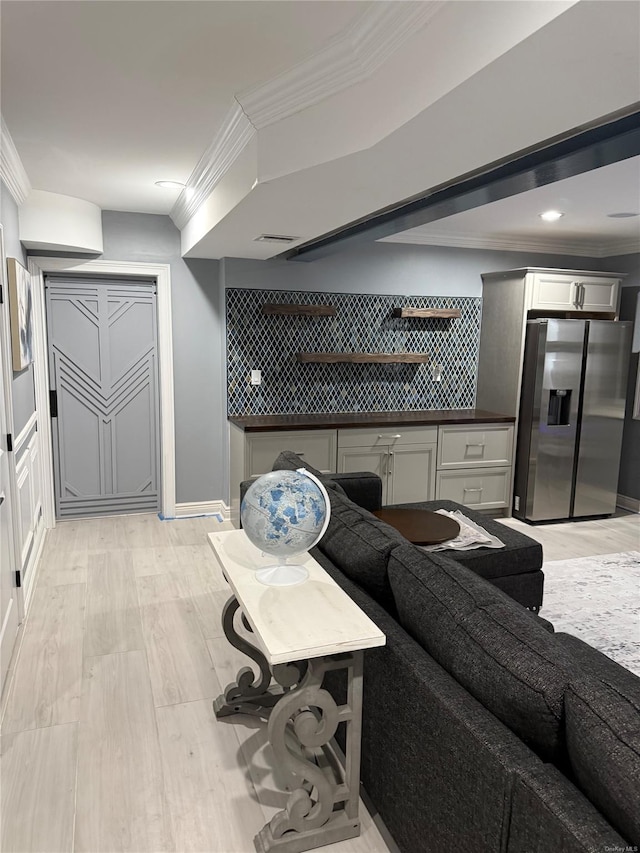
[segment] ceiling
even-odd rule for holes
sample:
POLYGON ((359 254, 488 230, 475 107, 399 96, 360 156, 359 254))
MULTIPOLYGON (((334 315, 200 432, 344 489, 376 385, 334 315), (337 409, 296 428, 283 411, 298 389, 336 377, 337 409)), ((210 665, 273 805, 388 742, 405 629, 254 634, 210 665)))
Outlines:
MULTIPOLYGON (((1 113, 33 189, 81 198, 106 209, 171 215, 181 232, 185 257, 271 257, 285 246, 255 241, 263 233, 293 235, 295 246, 379 209, 640 100, 640 4, 636 2, 555 0, 421 0, 283 0, 127 0, 3 0, 1 7, 2 65, 1 113), (183 193, 153 185, 164 178, 188 183, 183 193)), ((610 219, 607 213, 640 211, 640 158, 543 187, 386 239, 414 243, 511 248, 606 256, 640 249, 640 218, 610 219), (537 213, 556 206, 566 215, 553 225, 541 222, 537 213)))

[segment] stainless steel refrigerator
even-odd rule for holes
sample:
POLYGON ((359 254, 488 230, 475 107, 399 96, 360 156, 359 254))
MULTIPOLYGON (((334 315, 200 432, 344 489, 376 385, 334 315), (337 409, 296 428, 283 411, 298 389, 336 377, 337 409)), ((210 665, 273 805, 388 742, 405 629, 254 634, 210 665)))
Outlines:
POLYGON ((628 367, 633 323, 602 320, 562 319, 538 319, 527 322, 515 472, 514 515, 519 519, 535 522, 608 515, 615 511, 625 406, 628 367))

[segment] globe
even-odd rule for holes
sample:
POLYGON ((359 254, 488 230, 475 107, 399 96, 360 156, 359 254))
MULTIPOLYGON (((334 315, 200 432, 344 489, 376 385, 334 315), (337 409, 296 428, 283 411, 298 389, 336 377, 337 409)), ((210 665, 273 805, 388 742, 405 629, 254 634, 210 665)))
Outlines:
POLYGON ((240 514, 243 529, 251 542, 264 553, 279 558, 274 565, 259 570, 256 574, 257 579, 268 585, 284 586, 302 582, 308 578, 308 571, 304 566, 289 561, 312 548, 323 536, 328 524, 330 515, 330 502, 325 488, 319 480, 302 467, 296 471, 273 471, 261 476, 249 487, 242 501, 240 514))

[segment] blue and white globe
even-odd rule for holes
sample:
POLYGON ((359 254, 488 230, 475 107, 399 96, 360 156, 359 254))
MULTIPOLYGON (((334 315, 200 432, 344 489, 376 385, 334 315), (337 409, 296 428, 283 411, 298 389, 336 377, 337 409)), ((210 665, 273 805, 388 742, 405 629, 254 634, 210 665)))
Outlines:
POLYGON ((296 471, 273 471, 259 477, 248 489, 241 504, 241 516, 242 526, 249 540, 264 553, 279 558, 278 564, 257 572, 258 579, 270 585, 288 585, 301 582, 309 576, 306 568, 289 563, 289 559, 308 551, 322 538, 329 522, 330 504, 326 490, 320 481, 303 468, 296 471))

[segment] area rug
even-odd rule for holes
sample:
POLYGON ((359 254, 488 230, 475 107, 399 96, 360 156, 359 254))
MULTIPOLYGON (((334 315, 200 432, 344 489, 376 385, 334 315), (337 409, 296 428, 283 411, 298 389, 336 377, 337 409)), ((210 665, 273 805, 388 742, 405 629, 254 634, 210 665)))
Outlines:
POLYGON ((545 580, 542 616, 552 622, 556 630, 573 634, 640 676, 640 551, 625 552, 565 560, 545 562, 543 566, 545 580))

